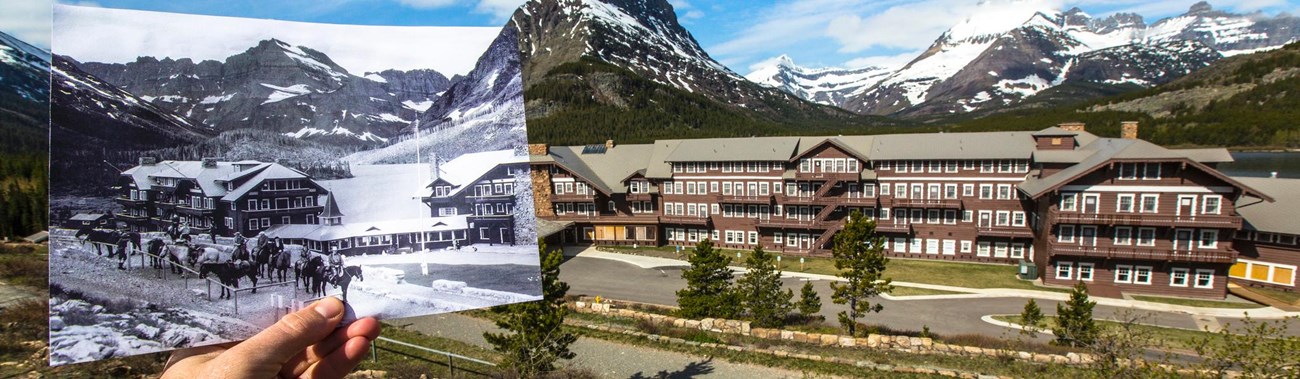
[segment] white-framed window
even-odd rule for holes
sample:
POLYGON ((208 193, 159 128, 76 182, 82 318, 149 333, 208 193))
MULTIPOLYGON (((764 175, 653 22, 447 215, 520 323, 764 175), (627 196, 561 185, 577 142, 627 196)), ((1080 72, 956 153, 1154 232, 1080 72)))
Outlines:
POLYGON ((1155 246, 1155 228, 1137 228, 1137 246, 1155 246))
POLYGON ((751 231, 749 232, 748 233, 748 244, 754 245, 758 244, 758 233, 755 231, 751 231))
POLYGON ((958 165, 957 161, 950 160, 945 162, 945 172, 948 173, 956 173, 958 169, 958 165))
POLYGON ((1214 282, 1214 271, 1206 269, 1197 269, 1195 275, 1193 286, 1196 288, 1213 288, 1214 282))
POLYGON ((773 242, 778 245, 782 243, 783 243, 783 234, 779 232, 773 234, 773 242))
POLYGON ((1141 197, 1141 204, 1140 213, 1158 213, 1159 195, 1155 194, 1142 194, 1141 197))
POLYGON ((963 253, 971 253, 972 251, 972 242, 968 240, 964 240, 960 241, 960 252, 963 253))
POLYGON ((1137 180, 1137 163, 1120 163, 1119 179, 1124 180, 1137 180))
POLYGON ((993 185, 989 184, 980 184, 980 190, 979 199, 993 199, 993 185))
POLYGON ((931 224, 940 224, 940 209, 928 209, 927 212, 926 223, 931 224))
POLYGON ((984 241, 979 241, 976 245, 976 252, 977 256, 982 257, 989 257, 991 254, 991 246, 990 242, 984 241))
POLYGON ((1170 287, 1187 287, 1190 281, 1189 275, 1190 273, 1188 268, 1171 268, 1170 275, 1170 287))
POLYGON ((1152 274, 1152 266, 1134 266, 1133 281, 1134 284, 1140 284, 1147 285, 1151 284, 1152 274))
POLYGON ((1077 209, 1077 205, 1078 193, 1071 192, 1061 193, 1059 208, 1062 211, 1074 211, 1077 209))
POLYGON ((1074 266, 1073 267, 1073 262, 1059 261, 1056 264, 1056 279, 1070 280, 1072 278, 1074 266))
POLYGON ((975 167, 975 161, 971 160, 966 160, 962 161, 962 169, 967 170, 973 170, 975 167))
POLYGON ((1116 227, 1114 230, 1113 245, 1122 245, 1126 246, 1132 244, 1132 228, 1127 226, 1122 227, 1116 227))
POLYGON ((1080 262, 1078 265, 1078 274, 1077 276, 1078 280, 1090 282, 1093 281, 1094 273, 1094 263, 1080 262))
POLYGON ((1025 226, 1026 222, 1026 214, 1022 211, 1013 211, 1011 217, 1011 225, 1019 227, 1025 226))
POLYGON ((1222 198, 1220 195, 1205 195, 1202 200, 1202 214, 1220 214, 1220 206, 1222 198))
POLYGON ((1198 247, 1200 248, 1213 249, 1217 247, 1217 244, 1219 231, 1215 229, 1201 229, 1200 232, 1200 237, 1198 241, 1198 247))
POLYGON ((973 197, 974 195, 974 184, 966 183, 968 184, 962 184, 962 196, 965 197, 973 197))
POLYGON ((997 188, 998 192, 997 193, 997 198, 1000 200, 1008 200, 1013 199, 1013 197, 1010 184, 999 184, 997 188))
POLYGON ((1116 265, 1114 273, 1114 283, 1133 283, 1133 270, 1132 266, 1128 265, 1116 265))
POLYGON ((907 249, 908 242, 907 238, 895 238, 894 241, 893 251, 897 253, 904 253, 907 249))
POLYGON ((1010 245, 1010 257, 1013 258, 1020 259, 1025 257, 1025 244, 1021 243, 1014 243, 1010 245))
POLYGON ((248 220, 248 229, 251 230, 257 230, 260 228, 260 224, 258 219, 255 218, 253 219, 248 220))
POLYGON ((962 214, 962 222, 972 222, 974 212, 971 210, 964 210, 962 214))
POLYGON ((1162 165, 1159 163, 1145 163, 1144 166, 1143 179, 1150 180, 1156 180, 1160 179, 1162 165))
POLYGON ((1117 212, 1124 213, 1130 213, 1134 212, 1135 208, 1135 194, 1118 194, 1117 197, 1117 212))
POLYGON ((944 199, 957 199, 957 184, 944 184, 944 199))
POLYGON ((949 225, 955 225, 957 220, 957 210, 947 209, 949 210, 944 210, 944 218, 943 223, 949 225))
POLYGON ((980 173, 992 173, 994 169, 994 162, 987 160, 982 160, 980 166, 980 173))
POLYGON ((889 220, 890 218, 890 208, 884 207, 882 207, 879 215, 879 219, 882 220, 889 220))
POLYGON ((1058 242, 1075 242, 1075 225, 1064 224, 1063 225, 1059 225, 1058 242))
POLYGON ((995 225, 1000 226, 1008 226, 1010 223, 1010 211, 996 211, 995 225))

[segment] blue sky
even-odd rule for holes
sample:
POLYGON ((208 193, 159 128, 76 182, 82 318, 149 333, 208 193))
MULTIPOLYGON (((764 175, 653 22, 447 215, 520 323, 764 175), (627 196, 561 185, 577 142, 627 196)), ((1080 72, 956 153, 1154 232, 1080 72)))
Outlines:
MULTIPOLYGON (((875 64, 897 64, 914 57, 950 26, 962 20, 975 7, 978 0, 761 0, 739 1, 669 0, 675 7, 681 21, 715 59, 743 74, 749 72, 751 66, 781 54, 788 54, 802 66, 859 66, 875 64)), ((522 0, 193 0, 189 1, 125 0, 59 0, 65 3, 120 8, 331 23, 395 25, 501 26, 522 0)), ((1196 0, 986 0, 999 2, 1022 1, 1010 6, 1038 6, 1062 9, 1078 6, 1094 16, 1103 16, 1118 12, 1136 12, 1149 22, 1183 13, 1196 0)), ((0 4, 0 30, 9 31, 42 47, 48 47, 48 23, 43 35, 37 20, 49 17, 48 5, 54 0, 2 0, 0 4)), ((1216 8, 1239 12, 1262 11, 1269 14, 1284 12, 1300 15, 1300 0, 1245 0, 1232 2, 1210 1, 1216 8)))

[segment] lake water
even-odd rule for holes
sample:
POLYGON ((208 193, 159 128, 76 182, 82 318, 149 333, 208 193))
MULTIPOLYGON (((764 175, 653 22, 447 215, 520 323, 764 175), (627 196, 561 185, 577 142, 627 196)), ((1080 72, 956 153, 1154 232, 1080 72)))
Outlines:
POLYGON ((1271 172, 1278 172, 1278 177, 1287 178, 1300 178, 1300 152, 1234 152, 1230 153, 1236 162, 1226 164, 1222 164, 1218 167, 1220 171, 1232 176, 1261 177, 1269 177, 1271 172))

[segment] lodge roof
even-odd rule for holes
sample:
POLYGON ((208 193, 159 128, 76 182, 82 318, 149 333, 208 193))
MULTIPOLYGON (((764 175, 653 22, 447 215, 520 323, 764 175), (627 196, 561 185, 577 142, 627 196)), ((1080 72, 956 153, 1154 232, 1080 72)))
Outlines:
MULTIPOLYGON (((1236 210, 1242 217, 1244 222, 1243 229, 1267 232, 1294 234, 1300 234, 1300 223, 1295 222, 1296 216, 1293 207, 1283 207, 1270 204, 1255 196, 1243 196, 1236 201, 1236 210)), ((1265 178, 1249 177, 1232 177, 1237 181, 1256 189, 1274 198, 1274 200, 1286 204, 1300 204, 1300 179, 1265 178)))
POLYGON ((452 216, 416 219, 347 223, 338 225, 298 224, 280 224, 271 226, 266 232, 267 236, 288 239, 306 239, 316 241, 328 241, 346 238, 426 232, 463 230, 468 228, 467 215, 452 216))

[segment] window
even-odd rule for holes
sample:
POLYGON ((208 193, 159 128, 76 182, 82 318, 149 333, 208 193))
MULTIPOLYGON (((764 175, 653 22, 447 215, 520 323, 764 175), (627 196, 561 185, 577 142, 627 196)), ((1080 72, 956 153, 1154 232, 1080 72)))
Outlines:
POLYGON ((251 230, 258 230, 260 225, 258 219, 250 219, 248 222, 248 229, 251 230))
POLYGON ((1187 287, 1189 280, 1189 269, 1185 268, 1171 268, 1170 275, 1170 287, 1187 287))
POLYGON ((1151 180, 1155 180, 1160 179, 1161 169, 1161 164, 1157 163, 1146 163, 1143 175, 1143 179, 1151 180))
POLYGON ((1078 193, 1062 193, 1060 201, 1059 207, 1061 211, 1075 211, 1077 203, 1078 193))
POLYGON ((1124 180, 1135 180, 1137 177, 1137 163, 1121 163, 1120 166, 1119 179, 1124 180))
POLYGON ((1212 249, 1217 247, 1218 234, 1218 230, 1212 229, 1204 229, 1200 231, 1200 235, 1198 247, 1203 248, 1212 249))
POLYGON ((1013 199, 1011 192, 1011 185, 1007 184, 998 184, 998 194, 997 198, 1000 200, 1006 200, 1013 199))
POLYGON ((1196 274, 1194 285, 1195 288, 1213 288, 1214 280, 1214 270, 1207 270, 1197 269, 1196 274))
POLYGON ((1138 231, 1137 246, 1155 246, 1155 228, 1139 228, 1138 231))
POLYGON ((1142 204, 1141 205, 1141 213, 1158 213, 1158 207, 1159 195, 1151 194, 1143 194, 1141 197, 1142 204))
POLYGON ((965 240, 961 241, 960 242, 960 252, 963 253, 971 253, 972 249, 972 245, 971 241, 965 240))
POLYGON ((1114 283, 1133 283, 1133 270, 1132 266, 1126 265, 1116 265, 1115 272, 1114 283))
POLYGON ((754 245, 758 244, 758 233, 754 231, 750 231, 749 233, 748 231, 748 243, 752 245, 754 245))
POLYGON ((949 209, 950 210, 944 210, 944 224, 952 225, 956 224, 957 218, 957 211, 949 209))
POLYGON ((1220 214, 1220 208, 1221 196, 1217 195, 1204 195, 1202 203, 1202 214, 1220 214))
POLYGON ((983 173, 989 173, 993 172, 993 167, 994 163, 992 161, 984 160, 986 161, 981 161, 980 172, 983 173))
POLYGON ((1012 216, 1011 225, 1020 227, 1025 225, 1025 213, 1022 211, 1013 211, 1012 216))
POLYGON ((934 160, 928 162, 929 170, 929 172, 934 173, 940 172, 941 168, 942 161, 934 160))
POLYGON ((1075 225, 1060 225, 1059 228, 1058 242, 1075 242, 1075 225))
POLYGON ((973 197, 974 195, 974 185, 972 184, 963 184, 962 187, 962 196, 965 197, 973 197))
POLYGON ((1132 242, 1132 227, 1116 227, 1114 231, 1114 235, 1113 242, 1114 245, 1130 245, 1132 242))
POLYGON ((1062 279, 1067 280, 1072 279, 1073 267, 1073 262, 1056 262, 1056 279, 1062 279))
POLYGON ((962 214, 962 222, 971 222, 973 217, 973 213, 975 213, 971 210, 964 210, 962 214))
POLYGON ((1148 266, 1138 266, 1134 268, 1134 274, 1133 283, 1138 284, 1142 284, 1147 285, 1151 284, 1152 271, 1152 267, 1148 266))
POLYGON ((990 257, 991 246, 989 242, 985 241, 981 241, 977 243, 977 256, 982 257, 990 257))
POLYGON ((980 184, 980 192, 979 199, 993 199, 993 186, 990 184, 980 184))
POLYGON ((944 199, 957 199, 957 184, 944 184, 944 199))
POLYGON ((908 242, 906 238, 895 238, 893 248, 894 252, 899 253, 905 252, 908 242))
POLYGON ((997 211, 996 214, 995 225, 1000 226, 1009 226, 1009 219, 1010 211, 997 211))
POLYGON ((1078 264, 1078 280, 1091 282, 1093 280, 1094 264, 1092 263, 1084 263, 1082 262, 1078 264))
POLYGON ((1117 212, 1125 213, 1129 213, 1134 212, 1134 206, 1135 194, 1119 194, 1117 197, 1117 212))

